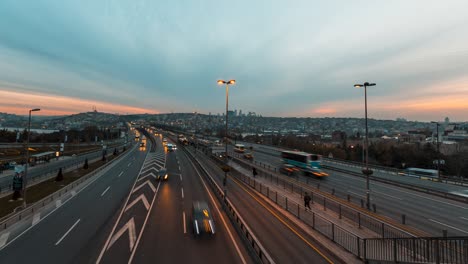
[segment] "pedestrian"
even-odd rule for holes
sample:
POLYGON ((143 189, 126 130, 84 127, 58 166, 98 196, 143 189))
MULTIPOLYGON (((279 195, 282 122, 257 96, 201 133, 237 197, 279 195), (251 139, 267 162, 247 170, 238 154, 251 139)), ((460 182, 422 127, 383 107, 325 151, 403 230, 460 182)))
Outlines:
POLYGON ((258 174, 256 169, 254 166, 252 169, 253 177, 255 178, 257 175, 258 174))
POLYGON ((304 197, 304 205, 306 212, 308 207, 309 210, 311 210, 310 204, 311 198, 307 192, 305 192, 304 197))

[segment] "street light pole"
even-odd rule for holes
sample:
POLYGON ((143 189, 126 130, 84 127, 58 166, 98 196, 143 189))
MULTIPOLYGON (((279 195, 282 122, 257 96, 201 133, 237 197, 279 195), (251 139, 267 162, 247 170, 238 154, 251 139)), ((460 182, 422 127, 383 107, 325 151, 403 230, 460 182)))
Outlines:
POLYGON ((437 165, 438 175, 438 179, 440 179, 440 157, 439 140, 439 123, 434 121, 431 121, 431 123, 435 123, 436 124, 436 128, 437 132, 436 131, 437 137, 436 141, 437 147, 437 165))
POLYGON ((367 107, 367 87, 369 86, 373 86, 377 85, 374 83, 370 83, 366 82, 362 84, 356 84, 353 86, 357 88, 364 87, 365 95, 365 132, 366 136, 365 141, 365 150, 366 154, 365 159, 365 169, 362 170, 363 174, 366 175, 366 206, 369 211, 370 209, 370 183, 369 176, 372 175, 373 171, 369 169, 368 162, 368 132, 368 128, 367 107))
POLYGON ((28 128, 27 133, 26 152, 26 160, 24 176, 23 183, 23 207, 26 208, 26 200, 27 184, 28 176, 29 158, 29 148, 30 134, 31 118, 32 112, 39 111, 41 110, 38 108, 34 108, 36 109, 30 109, 29 111, 28 128))
POLYGON ((225 128, 225 166, 226 166, 224 170, 225 172, 225 176, 223 181, 224 191, 224 196, 226 199, 227 193, 227 182, 228 162, 228 119, 229 91, 229 85, 233 85, 235 84, 235 80, 223 81, 225 80, 219 80, 216 82, 220 85, 225 84, 226 86, 226 114, 225 119, 226 117, 225 128))

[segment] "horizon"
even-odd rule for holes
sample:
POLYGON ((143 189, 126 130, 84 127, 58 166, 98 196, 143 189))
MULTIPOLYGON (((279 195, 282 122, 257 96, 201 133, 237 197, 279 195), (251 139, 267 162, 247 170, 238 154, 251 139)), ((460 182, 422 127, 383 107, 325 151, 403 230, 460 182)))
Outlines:
POLYGON ((40 0, 25 4, 14 1, 0 2, 0 111, 26 115, 29 109, 37 107, 42 109, 37 115, 60 116, 95 108, 110 113, 155 114, 165 112, 224 112, 225 89, 215 83, 219 79, 234 79, 238 82, 230 90, 230 109, 245 109, 271 117, 321 117, 364 118, 364 91, 353 87, 355 83, 372 82, 378 84, 367 89, 369 119, 392 120, 400 117, 410 120, 430 121, 443 119, 468 120, 468 48, 468 18, 464 11, 468 9, 468 2, 459 0, 443 3, 436 0, 420 2, 395 1, 380 3, 365 0, 351 3, 298 1, 293 3, 278 1, 253 3, 242 1, 226 4, 234 15, 227 18, 218 11, 224 2, 210 1, 202 3, 158 3, 150 1, 97 2, 89 0, 77 2, 56 2, 48 0, 40 0), (366 19, 356 19, 355 13, 366 13, 366 19))
MULTIPOLYGON (((306 118, 317 119, 335 118, 348 119, 365 119, 365 117, 350 117, 342 116, 344 117, 332 116, 313 117, 307 116, 265 116, 260 113, 256 113, 257 115, 261 115, 262 118, 289 118, 308 119, 306 118)), ((411 120, 404 117, 397 117, 393 119, 384 119, 378 118, 368 117, 368 120, 387 121, 392 121, 397 122, 401 121, 406 122, 414 122, 429 123, 433 121, 443 123, 445 118, 441 120, 428 120, 430 121, 422 120, 411 120), (396 120, 398 119, 405 119, 403 120, 396 120)), ((123 116, 138 115, 159 115, 182 114, 195 114, 192 112, 179 112, 157 113, 138 113, 130 114, 132 113, 124 114, 115 113, 107 112, 103 112, 97 111, 97 113, 103 114, 107 114, 123 116)), ((87 112, 80 112, 62 115, 39 115, 42 117, 67 117, 67 116, 83 114, 88 113, 92 113, 93 111, 87 112)), ((468 120, 452 120, 449 116, 448 118, 450 119, 449 124, 458 123, 467 123, 468 120)), ((28 114, 23 115, 19 114, 0 112, 4 114, 12 114, 18 116, 24 117, 28 117, 28 114)), ((225 114, 225 113, 211 113, 212 116, 217 116, 218 114, 221 116, 225 114)), ((208 116, 210 113, 206 113, 199 112, 198 114, 208 116)))

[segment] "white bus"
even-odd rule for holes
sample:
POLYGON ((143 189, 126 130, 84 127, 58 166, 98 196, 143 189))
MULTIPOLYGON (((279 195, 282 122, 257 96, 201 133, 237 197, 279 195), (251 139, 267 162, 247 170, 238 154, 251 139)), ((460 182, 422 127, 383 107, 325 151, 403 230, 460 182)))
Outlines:
POLYGON ((398 173, 401 175, 402 175, 414 177, 421 177, 438 178, 438 171, 433 169, 429 169, 413 168, 408 168, 403 172, 398 173))
POLYGON ((245 151, 245 146, 242 144, 235 144, 234 151, 240 153, 244 153, 245 151))

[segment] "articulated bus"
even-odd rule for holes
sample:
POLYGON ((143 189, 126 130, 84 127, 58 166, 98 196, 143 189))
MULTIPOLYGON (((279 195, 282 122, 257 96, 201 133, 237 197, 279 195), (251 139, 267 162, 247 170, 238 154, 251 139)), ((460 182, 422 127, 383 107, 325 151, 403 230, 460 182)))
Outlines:
POLYGON ((240 153, 244 153, 245 151, 245 146, 242 144, 235 144, 234 151, 240 153))
POLYGON ((324 177, 329 175, 322 171, 321 168, 322 156, 320 155, 303 152, 295 151, 282 151, 281 156, 284 164, 288 164, 293 165, 299 168, 306 174, 310 174, 314 175, 318 177, 324 177))

